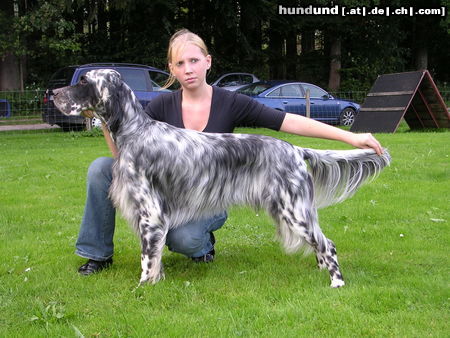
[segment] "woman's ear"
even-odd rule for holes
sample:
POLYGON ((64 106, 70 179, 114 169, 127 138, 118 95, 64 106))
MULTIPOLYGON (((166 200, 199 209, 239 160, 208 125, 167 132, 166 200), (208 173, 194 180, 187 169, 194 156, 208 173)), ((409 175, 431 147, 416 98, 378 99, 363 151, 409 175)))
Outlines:
POLYGON ((209 70, 211 67, 212 63, 212 59, 211 55, 208 54, 206 57, 207 63, 207 69, 209 70))

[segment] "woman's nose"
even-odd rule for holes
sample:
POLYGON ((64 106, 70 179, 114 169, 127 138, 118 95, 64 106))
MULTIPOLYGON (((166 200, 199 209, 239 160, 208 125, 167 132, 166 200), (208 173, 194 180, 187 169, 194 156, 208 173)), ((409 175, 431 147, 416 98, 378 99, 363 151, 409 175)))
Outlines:
POLYGON ((190 63, 186 63, 185 66, 185 70, 184 68, 185 73, 191 73, 192 71, 192 69, 190 65, 188 64, 190 63))

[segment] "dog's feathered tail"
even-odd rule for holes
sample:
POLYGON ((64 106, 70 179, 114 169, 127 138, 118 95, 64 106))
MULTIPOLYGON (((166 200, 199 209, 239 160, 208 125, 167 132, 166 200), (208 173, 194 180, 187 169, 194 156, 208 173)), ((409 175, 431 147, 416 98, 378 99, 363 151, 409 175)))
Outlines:
POLYGON ((352 196, 361 185, 369 179, 376 177, 384 167, 390 164, 391 158, 386 148, 381 156, 377 155, 373 149, 361 149, 342 151, 303 149, 304 158, 309 165, 309 169, 314 185, 314 200, 316 208, 321 208, 338 203, 352 196))

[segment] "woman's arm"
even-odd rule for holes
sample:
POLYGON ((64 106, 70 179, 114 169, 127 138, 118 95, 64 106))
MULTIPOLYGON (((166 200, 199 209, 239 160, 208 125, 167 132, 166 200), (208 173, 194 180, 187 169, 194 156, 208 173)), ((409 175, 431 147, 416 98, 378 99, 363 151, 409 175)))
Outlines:
POLYGON ((334 127, 303 116, 289 113, 287 113, 284 119, 280 129, 282 131, 294 134, 305 136, 321 138, 340 141, 347 143, 358 148, 371 148, 375 150, 378 155, 381 155, 383 151, 381 144, 369 133, 363 134, 357 134, 334 127))
POLYGON ((117 158, 118 152, 118 150, 108 130, 106 126, 102 123, 101 127, 107 144, 114 158, 117 158))

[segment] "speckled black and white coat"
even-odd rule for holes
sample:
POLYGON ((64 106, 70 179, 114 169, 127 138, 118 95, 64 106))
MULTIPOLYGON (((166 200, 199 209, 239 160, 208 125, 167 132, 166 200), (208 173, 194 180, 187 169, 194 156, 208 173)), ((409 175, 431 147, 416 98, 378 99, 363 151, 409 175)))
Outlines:
POLYGON ((319 267, 329 269, 332 287, 344 286, 333 242, 325 237, 318 224, 317 208, 339 202, 352 195, 363 182, 379 173, 391 160, 386 150, 380 157, 372 150, 323 151, 301 148, 271 137, 256 135, 203 133, 174 127, 166 123, 153 120, 145 113, 131 90, 122 80, 116 71, 103 69, 88 72, 76 85, 54 90, 55 104, 66 115, 79 115, 90 110, 107 125, 119 151, 113 170, 113 179, 110 195, 114 203, 140 236, 142 249, 141 258, 142 273, 139 281, 155 283, 164 277, 161 260, 162 252, 168 230, 194 219, 213 215, 235 205, 243 204, 265 209, 275 222, 281 243, 287 252, 297 252, 304 244, 315 252, 319 267))

